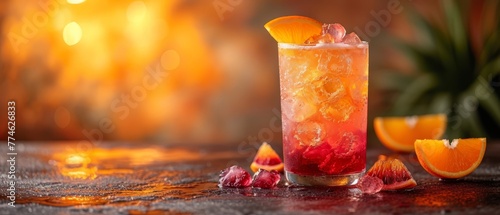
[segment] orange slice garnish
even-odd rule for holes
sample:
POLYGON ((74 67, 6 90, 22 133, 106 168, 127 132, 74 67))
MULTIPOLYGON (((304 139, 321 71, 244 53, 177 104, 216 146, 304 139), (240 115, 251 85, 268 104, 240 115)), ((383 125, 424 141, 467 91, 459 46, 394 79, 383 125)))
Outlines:
POLYGON ((376 117, 374 121, 374 128, 377 136, 384 146, 392 150, 400 152, 412 152, 414 149, 414 142, 418 139, 440 139, 446 129, 447 117, 445 114, 433 114, 431 115, 426 115, 406 117, 376 117))
POLYGON ((306 40, 312 36, 316 35, 321 34, 322 27, 322 23, 318 21, 308 17, 300 16, 284 16, 272 20, 265 24, 264 26, 266 29, 276 41, 280 43, 284 43, 303 44, 306 40))
POLYGON ((424 169, 431 174, 440 178, 451 179, 461 178, 473 172, 478 167, 482 160, 486 149, 486 138, 472 138, 470 139, 455 139, 450 142, 447 140, 415 140, 415 150, 418 160, 424 169))

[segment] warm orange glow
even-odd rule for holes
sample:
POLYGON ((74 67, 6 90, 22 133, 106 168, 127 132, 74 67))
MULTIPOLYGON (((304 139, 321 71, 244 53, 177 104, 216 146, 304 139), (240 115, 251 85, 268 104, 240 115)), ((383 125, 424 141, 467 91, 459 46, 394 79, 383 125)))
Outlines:
POLYGON ((177 68, 178 66, 179 68, 180 61, 180 57, 178 53, 176 51, 172 50, 168 50, 163 53, 161 57, 161 65, 164 69, 168 70, 172 70, 177 68))
MULTIPOLYGON (((119 140, 138 141, 147 137, 163 141, 201 143, 219 143, 238 142, 245 138, 249 131, 241 131, 246 126, 245 121, 256 116, 254 111, 247 111, 255 106, 272 114, 269 100, 279 92, 269 93, 275 86, 276 72, 265 62, 273 62, 263 52, 261 28, 255 31, 247 28, 246 24, 252 19, 248 13, 234 13, 235 19, 222 22, 211 4, 200 2, 144 0, 120 1, 91 1, 75 0, 28 2, 7 0, 0 11, 4 15, 0 25, 1 31, 0 64, 4 65, 5 86, 9 89, 3 97, 16 100, 16 104, 24 113, 17 118, 20 139, 83 139, 93 142, 84 131, 93 132, 96 141, 119 140), (112 123, 101 128, 102 120, 112 123), (240 98, 260 98, 246 100, 240 98)), ((268 122, 268 117, 259 115, 259 122, 251 129, 256 130, 268 122)), ((245 6, 238 9, 242 11, 254 8, 245 6)))
POLYGON ((128 21, 136 23, 143 21, 145 17, 147 12, 147 8, 144 2, 142 1, 135 1, 131 3, 130 3, 127 9, 127 15, 128 21))

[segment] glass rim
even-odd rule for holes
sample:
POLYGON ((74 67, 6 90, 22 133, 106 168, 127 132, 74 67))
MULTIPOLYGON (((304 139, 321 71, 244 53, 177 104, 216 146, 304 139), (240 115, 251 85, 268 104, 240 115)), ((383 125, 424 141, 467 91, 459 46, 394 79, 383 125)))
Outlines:
POLYGON ((326 47, 345 48, 353 48, 368 47, 369 45, 370 44, 366 41, 362 41, 358 44, 354 44, 336 43, 332 43, 312 44, 300 44, 290 43, 278 42, 278 47, 283 48, 321 48, 326 47))

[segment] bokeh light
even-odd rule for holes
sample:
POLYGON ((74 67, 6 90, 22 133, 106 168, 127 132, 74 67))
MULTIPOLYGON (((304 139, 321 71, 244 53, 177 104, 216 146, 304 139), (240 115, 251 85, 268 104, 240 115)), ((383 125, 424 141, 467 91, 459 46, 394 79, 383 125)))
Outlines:
POLYGON ((86 1, 84 0, 67 0, 68 3, 73 4, 80 4, 86 1))
POLYGON ((64 41, 67 45, 72 46, 76 44, 81 41, 82 35, 82 30, 79 24, 75 22, 70 22, 72 23, 68 23, 64 28, 63 33, 63 37, 64 41))

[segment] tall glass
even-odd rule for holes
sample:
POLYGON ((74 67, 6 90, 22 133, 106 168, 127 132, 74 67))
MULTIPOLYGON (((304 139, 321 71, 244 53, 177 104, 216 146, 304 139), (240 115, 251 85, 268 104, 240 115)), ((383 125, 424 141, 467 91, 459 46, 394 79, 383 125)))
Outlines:
POLYGON ((301 45, 278 43, 283 134, 285 174, 288 181, 298 185, 339 186, 356 184, 361 174, 365 171, 366 159, 367 102, 368 96, 368 43, 363 42, 353 45, 340 43, 309 45, 301 45))

